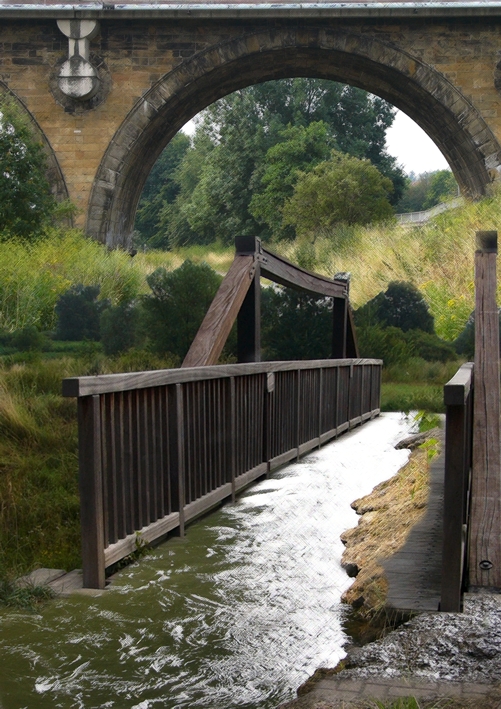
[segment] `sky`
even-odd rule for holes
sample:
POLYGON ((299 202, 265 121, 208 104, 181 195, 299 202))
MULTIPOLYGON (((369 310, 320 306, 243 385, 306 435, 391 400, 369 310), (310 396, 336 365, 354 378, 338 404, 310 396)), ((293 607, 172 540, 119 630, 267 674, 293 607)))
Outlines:
MULTIPOLYGON (((448 163, 433 142, 419 126, 403 112, 397 111, 395 121, 387 133, 387 148, 389 153, 397 158, 399 163, 408 174, 412 172, 418 175, 424 172, 430 172, 442 169, 449 169, 448 163)), ((190 134, 194 132, 194 125, 191 121, 184 126, 183 131, 190 134)))
POLYGON ((427 135, 415 122, 402 112, 398 111, 394 122, 387 134, 387 148, 389 153, 397 158, 399 163, 407 173, 413 172, 418 175, 424 172, 430 172, 443 169, 449 169, 449 165, 439 150, 427 135))

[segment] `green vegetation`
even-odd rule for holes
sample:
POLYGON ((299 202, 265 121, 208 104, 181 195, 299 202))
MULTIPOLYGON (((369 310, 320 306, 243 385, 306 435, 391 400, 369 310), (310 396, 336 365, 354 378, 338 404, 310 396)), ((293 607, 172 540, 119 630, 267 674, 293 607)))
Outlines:
MULTIPOLYGON (((265 240, 295 237, 295 225, 290 219, 283 224, 283 209, 293 194, 300 175, 309 172, 322 162, 329 161, 332 149, 358 160, 370 161, 377 174, 389 179, 392 187, 384 192, 395 205, 406 187, 405 175, 385 149, 385 135, 394 118, 394 109, 384 101, 359 89, 324 80, 296 78, 262 83, 236 92, 209 106, 199 117, 194 138, 189 145, 185 136, 179 135, 169 144, 149 178, 142 196, 136 224, 138 245, 168 249, 190 244, 211 244, 215 242, 231 245, 235 235, 258 235, 265 240)), ((388 215, 393 212, 386 206, 388 215)))
POLYGON ((424 173, 416 177, 413 175, 409 180, 407 188, 398 203, 396 209, 398 213, 412 212, 426 210, 444 201, 446 201, 458 196, 458 185, 451 171, 449 170, 439 170, 434 172, 424 173))
POLYGON ((37 606, 54 597, 54 593, 49 587, 37 585, 28 585, 30 584, 21 585, 13 581, 6 578, 0 578, 0 605, 4 605, 13 608, 34 610, 37 606))
POLYGON ((12 98, 6 94, 0 97, 0 238, 14 236, 31 240, 48 224, 56 206, 46 176, 46 160, 43 148, 34 136, 31 127, 12 98))

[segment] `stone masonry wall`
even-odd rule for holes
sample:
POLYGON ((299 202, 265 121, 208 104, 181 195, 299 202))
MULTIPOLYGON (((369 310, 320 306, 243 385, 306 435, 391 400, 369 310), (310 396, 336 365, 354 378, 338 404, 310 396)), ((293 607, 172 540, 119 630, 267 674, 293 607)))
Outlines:
MULTIPOLYGON (((70 197, 79 209, 78 225, 85 226, 91 190, 104 155, 113 137, 135 105, 154 86, 174 69, 210 47, 220 47, 220 55, 224 55, 225 43, 240 38, 242 54, 256 52, 255 35, 259 31, 277 35, 304 31, 308 23, 286 22, 251 23, 204 21, 156 21, 138 20, 102 21, 99 34, 90 42, 91 62, 98 68, 101 81, 101 91, 89 101, 80 103, 66 97, 59 91, 56 80, 58 68, 68 56, 68 40, 59 30, 55 21, 7 21, 0 28, 0 84, 12 91, 28 108, 46 137, 59 163, 70 197)), ((501 144, 501 71, 501 20, 490 18, 485 20, 425 21, 372 21, 364 23, 338 20, 310 23, 325 29, 342 27, 362 38, 377 39, 390 50, 396 49, 408 57, 410 65, 415 59, 434 69, 459 92, 485 122, 497 142, 501 144)), ((349 65, 333 67, 333 75, 340 79, 346 76, 366 89, 392 97, 397 106, 401 100, 399 82, 393 77, 387 78, 380 66, 368 60, 362 71, 349 71, 349 65)), ((216 84, 212 95, 206 91, 200 105, 179 106, 180 115, 187 120, 221 92, 216 84)), ((315 75, 316 58, 303 53, 297 55, 298 73, 315 75)), ((420 91, 416 89, 413 105, 405 104, 415 120, 423 113, 420 91)), ((462 139, 461 113, 456 116, 458 141, 462 139)), ((471 166, 461 165, 459 156, 455 171, 472 170, 471 166)), ((294 53, 288 60, 288 73, 294 72, 294 53)), ((232 69, 238 84, 238 62, 232 69)), ((404 80, 409 94, 409 74, 404 80)))

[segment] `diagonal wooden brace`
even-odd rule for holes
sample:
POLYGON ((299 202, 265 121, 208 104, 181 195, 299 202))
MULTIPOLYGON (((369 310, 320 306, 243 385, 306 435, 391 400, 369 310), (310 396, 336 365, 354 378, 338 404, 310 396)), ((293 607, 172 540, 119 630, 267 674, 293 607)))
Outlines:
POLYGON ((216 364, 221 353, 247 293, 253 281, 256 268, 254 255, 241 255, 237 254, 229 270, 224 278, 214 299, 183 362, 182 367, 196 367, 216 364))

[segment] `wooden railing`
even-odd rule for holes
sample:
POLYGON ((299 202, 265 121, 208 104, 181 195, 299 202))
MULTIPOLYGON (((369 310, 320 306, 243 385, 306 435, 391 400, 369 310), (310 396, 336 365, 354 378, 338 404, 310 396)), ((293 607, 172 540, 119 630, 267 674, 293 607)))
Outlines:
POLYGON ((472 461, 473 393, 473 363, 467 363, 462 366, 455 375, 444 387, 444 399, 446 411, 445 464, 442 575, 442 586, 440 607, 441 611, 456 612, 461 610, 462 594, 466 580, 467 554, 467 541, 472 461))
POLYGON ((78 397, 80 486, 84 587, 103 588, 106 569, 135 550, 139 532, 144 542, 154 542, 176 528, 183 535, 185 524, 227 498, 234 498, 237 492, 259 477, 378 414, 380 410, 381 360, 341 359, 298 362, 276 362, 215 366, 66 379, 63 383, 63 396, 78 397))

